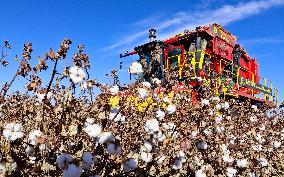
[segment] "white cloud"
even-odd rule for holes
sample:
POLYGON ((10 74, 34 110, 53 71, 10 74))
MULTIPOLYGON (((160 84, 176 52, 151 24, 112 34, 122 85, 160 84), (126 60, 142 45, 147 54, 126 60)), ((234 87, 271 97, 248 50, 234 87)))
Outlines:
MULTIPOLYGON (((165 20, 152 26, 158 30, 157 35, 159 39, 164 39, 170 37, 174 35, 182 32, 186 29, 192 29, 198 26, 205 25, 209 23, 214 22, 218 23, 222 25, 227 25, 233 22, 242 20, 251 16, 256 15, 266 10, 276 6, 284 5, 284 0, 264 0, 260 1, 253 1, 244 3, 240 3, 233 5, 225 5, 219 8, 212 10, 203 10, 199 12, 180 12, 176 13, 173 17, 165 20)), ((119 40, 119 42, 114 43, 102 49, 106 50, 118 48, 122 46, 125 48, 133 45, 133 43, 139 43, 144 42, 146 37, 147 37, 148 29, 143 29, 138 32, 132 35, 130 35, 119 40)))

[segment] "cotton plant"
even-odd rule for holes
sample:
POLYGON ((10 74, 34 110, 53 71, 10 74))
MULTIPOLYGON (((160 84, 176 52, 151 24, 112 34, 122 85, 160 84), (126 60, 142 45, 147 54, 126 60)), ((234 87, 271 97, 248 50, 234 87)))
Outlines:
POLYGON ((84 81, 86 77, 86 75, 85 71, 81 68, 77 66, 74 66, 70 68, 69 71, 69 76, 71 80, 74 84, 80 83, 84 81))
POLYGON ((10 141, 15 141, 15 140, 23 138, 24 134, 23 131, 23 127, 21 123, 9 123, 4 126, 3 134, 4 138, 10 141))

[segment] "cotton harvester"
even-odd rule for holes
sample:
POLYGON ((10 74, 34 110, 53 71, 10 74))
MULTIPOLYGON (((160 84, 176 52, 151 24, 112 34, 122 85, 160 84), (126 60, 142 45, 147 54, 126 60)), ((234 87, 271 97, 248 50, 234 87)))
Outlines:
POLYGON ((190 82, 186 84, 190 84, 194 89, 200 80, 195 78, 202 78, 201 81, 216 87, 216 93, 225 97, 236 97, 239 99, 249 99, 255 103, 269 103, 278 106, 278 90, 272 86, 272 81, 260 76, 258 63, 255 58, 251 58, 242 46, 237 43, 237 38, 224 29, 219 25, 214 23, 206 26, 200 27, 190 31, 186 30, 181 34, 176 35, 168 39, 161 41, 156 39, 156 29, 149 30, 149 34, 150 42, 139 46, 135 47, 133 52, 128 52, 120 56, 121 58, 131 55, 138 54, 140 63, 145 67, 151 68, 153 71, 148 72, 144 77, 145 80, 150 80, 154 77, 161 79, 168 79, 169 77, 176 77, 177 80, 183 80, 186 76, 190 82), (177 74, 173 76, 171 72, 176 72, 177 74))

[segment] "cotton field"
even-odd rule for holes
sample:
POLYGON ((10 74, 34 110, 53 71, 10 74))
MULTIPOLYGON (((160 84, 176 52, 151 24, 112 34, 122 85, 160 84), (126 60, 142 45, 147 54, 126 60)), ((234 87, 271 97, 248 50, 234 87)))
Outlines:
MULTIPOLYGON (((211 89, 201 84, 202 93, 200 103, 192 102, 191 97, 191 87, 185 90, 173 89, 179 85, 179 81, 165 82, 156 78, 149 82, 136 82, 122 87, 115 82, 118 78, 113 74, 114 83, 99 83, 89 77, 88 71, 90 67, 88 55, 84 53, 84 46, 80 45, 77 52, 73 57, 73 64, 60 71, 57 67, 57 63, 65 58, 71 44, 71 40, 64 40, 57 51, 49 50, 44 58, 39 59, 36 67, 30 64, 32 49, 32 43, 25 44, 24 51, 15 77, 25 77, 27 82, 27 89, 9 93, 9 89, 16 79, 9 81, 2 87, 0 100, 1 154, 0 171, 2 176, 59 176, 70 177, 89 176, 184 176, 207 177, 218 176, 222 177, 245 176, 251 177, 264 176, 284 176, 284 128, 283 123, 284 117, 283 108, 279 109, 266 105, 260 108, 248 102, 241 102, 236 99, 225 99, 214 94, 211 89), (52 71, 47 84, 42 83, 39 73, 45 73, 48 69, 52 71), (101 92, 97 96, 91 91, 95 88, 99 88, 101 92)), ((142 67, 137 61, 130 65, 129 72, 139 76, 143 71, 142 67)))

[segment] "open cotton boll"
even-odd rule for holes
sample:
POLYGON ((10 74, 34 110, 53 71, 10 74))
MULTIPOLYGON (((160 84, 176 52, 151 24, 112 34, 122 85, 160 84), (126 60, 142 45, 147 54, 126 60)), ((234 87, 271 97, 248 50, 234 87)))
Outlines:
POLYGON ((209 100, 205 99, 202 99, 201 101, 201 105, 204 106, 206 106, 210 104, 209 100))
POLYGON ((257 116, 250 116, 250 121, 251 123, 255 123, 259 121, 258 120, 257 116))
MULTIPOLYGON (((45 92, 43 93, 38 93, 36 94, 38 98, 39 102, 42 102, 42 99, 43 101, 46 93, 45 92)), ((50 100, 53 94, 52 92, 48 92, 47 95, 46 99, 49 100, 50 100)))
POLYGON ((97 143, 103 144, 107 142, 114 142, 115 140, 115 139, 114 135, 110 132, 104 132, 100 134, 97 140, 99 142, 97 143))
POLYGON ((212 97, 211 100, 213 101, 220 102, 220 98, 218 97, 212 97))
POLYGON ((182 163, 181 159, 177 158, 174 162, 172 166, 173 169, 177 170, 182 169, 182 163))
POLYGON ((33 153, 34 148, 30 146, 28 146, 25 150, 25 151, 28 156, 31 155, 32 151, 33 153))
POLYGON ((151 120, 147 120, 145 124, 145 131, 150 134, 154 134, 154 133, 159 131, 159 121, 158 123, 157 119, 149 119, 151 120))
POLYGON ((262 145, 252 145, 252 149, 255 151, 260 152, 263 150, 262 145))
POLYGON ((87 170, 90 169, 91 165, 94 163, 96 158, 93 156, 91 152, 85 152, 82 157, 83 162, 82 163, 82 168, 87 170))
POLYGON ((140 98, 143 99, 147 97, 148 95, 148 91, 147 90, 143 88, 139 88, 138 93, 140 98))
POLYGON ((74 66, 69 69, 69 74, 71 81, 75 84, 82 82, 86 77, 86 75, 82 68, 79 68, 78 66, 74 66))
POLYGON ((85 126, 86 126, 94 124, 95 120, 94 118, 87 118, 85 122, 85 126))
POLYGON ((273 141, 273 148, 277 149, 277 148, 281 147, 281 142, 279 141, 273 141))
POLYGON ((252 105, 251 108, 256 111, 258 109, 256 105, 252 105))
POLYGON ((144 141, 143 147, 145 147, 142 149, 148 151, 146 152, 151 152, 153 147, 151 143, 148 141, 144 141))
POLYGON ((151 81, 156 85, 160 85, 161 84, 161 80, 157 79, 159 78, 155 78, 151 81))
POLYGON ((262 157, 258 158, 257 159, 263 168, 264 167, 265 167, 269 165, 269 164, 267 160, 268 159, 266 159, 262 157))
POLYGON ((198 131, 192 131, 191 134, 191 138, 194 139, 197 137, 198 131))
POLYGON ((65 169, 64 169, 63 173, 63 177, 80 177, 82 173, 82 168, 77 166, 78 165, 72 164, 71 164, 65 169))
POLYGON ((259 128, 260 131, 265 131, 266 127, 265 129, 265 125, 261 125, 259 128))
POLYGON ((179 151, 179 154, 176 156, 182 161, 180 162, 185 163, 186 161, 186 156, 184 152, 183 151, 179 151))
POLYGON ((73 157, 69 154, 62 153, 62 154, 57 157, 56 162, 57 163, 59 168, 62 169, 71 162, 73 161, 73 157))
POLYGON ((143 87, 150 88, 151 88, 151 84, 148 82, 142 82, 143 87))
POLYGON ((129 172, 136 169, 137 167, 137 161, 136 160, 131 158, 132 159, 127 160, 124 164, 124 170, 125 172, 129 172))
POLYGON ((206 175, 202 169, 200 169, 195 172, 195 177, 206 177, 206 175))
POLYGON ((16 123, 15 123, 13 131, 15 132, 19 132, 23 131, 23 127, 22 124, 16 123))
POLYGON ((163 102, 168 103, 172 102, 171 101, 168 97, 169 96, 166 96, 163 98, 163 102))
POLYGON ((263 136, 259 134, 256 134, 255 139, 257 141, 261 144, 265 142, 266 141, 264 137, 263 139, 263 136))
POLYGON ((28 139, 30 144, 35 145, 36 142, 38 138, 42 136, 42 132, 39 130, 35 130, 33 131, 29 134, 29 138, 28 139))
POLYGON ((134 75, 138 75, 142 73, 143 73, 143 69, 141 64, 139 62, 133 61, 135 62, 132 62, 129 69, 129 73, 136 74, 134 75))
POLYGON ((5 139, 10 140, 13 135, 12 133, 14 133, 9 129, 4 129, 3 131, 3 135, 5 139))
POLYGON ((163 142, 166 138, 166 136, 160 131, 158 131, 158 132, 154 134, 154 138, 157 140, 159 141, 157 142, 163 142))
POLYGON ((119 86, 117 85, 112 86, 109 90, 110 94, 113 95, 117 95, 119 92, 119 86))
POLYGON ((201 142, 197 144, 197 146, 199 149, 203 149, 204 150, 208 148, 208 144, 205 142, 201 142))
POLYGON ((221 108, 221 106, 222 105, 218 104, 215 106, 217 110, 220 110, 221 108))
POLYGON ((122 150, 121 147, 112 143, 111 143, 107 145, 107 149, 108 153, 110 153, 112 155, 121 155, 122 154, 122 150))
POLYGON ((152 154, 150 153, 145 152, 141 152, 141 158, 144 162, 148 163, 152 161, 152 154))
POLYGON ((7 129, 13 132, 14 130, 15 123, 9 123, 5 125, 4 128, 5 129, 7 129))
POLYGON ((166 111, 168 114, 172 114, 176 111, 176 107, 173 105, 168 105, 166 109, 166 111))
POLYGON ((243 168, 247 167, 248 163, 247 159, 243 159, 235 161, 237 162, 237 167, 242 168, 243 168))
POLYGON ((221 108, 226 110, 230 108, 228 107, 230 107, 228 102, 223 103, 221 104, 221 108))
POLYGON ((233 177, 237 172, 237 170, 231 167, 228 167, 226 171, 226 173, 227 177, 233 177))
POLYGON ((98 124, 92 124, 94 125, 89 125, 85 128, 85 132, 92 138, 96 138, 101 134, 101 130, 102 130, 100 125, 98 124))
POLYGON ((163 120, 164 116, 165 118, 165 113, 159 109, 160 110, 156 111, 156 118, 158 118, 158 120, 161 120, 159 121, 163 120))
POLYGON ((222 116, 218 116, 215 118, 215 122, 218 124, 220 124, 221 123, 223 119, 222 116))

